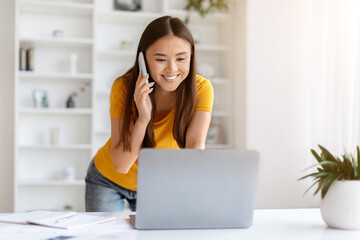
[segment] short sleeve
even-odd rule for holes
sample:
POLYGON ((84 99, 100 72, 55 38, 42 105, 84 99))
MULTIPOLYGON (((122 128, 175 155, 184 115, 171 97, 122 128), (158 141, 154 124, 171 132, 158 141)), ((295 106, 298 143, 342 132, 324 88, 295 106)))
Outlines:
POLYGON ((120 77, 114 81, 111 91, 110 104, 110 116, 113 118, 120 119, 124 119, 125 108, 126 104, 126 97, 127 93, 125 85, 125 79, 124 77, 120 77))
POLYGON ((197 87, 197 100, 195 108, 195 111, 205 111, 212 112, 213 103, 214 99, 214 92, 213 87, 210 81, 211 80, 206 79, 199 75, 196 75, 197 87))

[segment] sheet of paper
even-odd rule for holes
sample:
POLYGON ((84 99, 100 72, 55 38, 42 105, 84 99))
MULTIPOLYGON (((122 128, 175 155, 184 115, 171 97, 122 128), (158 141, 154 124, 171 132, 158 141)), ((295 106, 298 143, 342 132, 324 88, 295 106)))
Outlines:
POLYGON ((72 229, 76 228, 89 226, 97 224, 100 224, 116 220, 116 217, 107 217, 84 214, 77 213, 79 214, 77 214, 73 215, 68 218, 67 217, 63 218, 55 217, 43 218, 33 221, 31 221, 32 224, 36 224, 44 226, 51 227, 67 229, 72 229), (61 222, 59 222, 60 219, 61 222))
POLYGON ((63 212, 43 211, 33 211, 35 212, 17 213, 5 215, 0 216, 0 222, 14 223, 19 224, 26 224, 30 221, 32 221, 40 219, 52 217, 59 218, 60 216, 64 217, 76 214, 76 212, 63 212))
POLYGON ((40 226, 32 225, 7 224, 2 224, 0 227, 0 240, 17 239, 37 240, 42 239, 42 240, 53 237, 58 236, 64 235, 71 236, 71 235, 67 233, 70 231, 66 230, 53 228, 48 228, 40 226))
POLYGON ((60 239, 66 237, 70 240, 75 240, 108 239, 124 239, 129 240, 136 239, 136 231, 129 224, 125 223, 121 224, 113 222, 98 224, 88 228, 81 228, 69 230, 31 225, 2 224, 0 226, 0 240, 16 239, 37 240, 45 240, 60 239))

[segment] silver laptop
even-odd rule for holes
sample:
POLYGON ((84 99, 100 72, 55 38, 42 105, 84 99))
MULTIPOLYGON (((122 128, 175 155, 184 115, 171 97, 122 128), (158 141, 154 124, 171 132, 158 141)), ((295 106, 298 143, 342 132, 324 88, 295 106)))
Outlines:
POLYGON ((259 153, 255 151, 231 150, 204 150, 184 149, 180 150, 170 149, 141 149, 139 157, 138 180, 137 192, 136 215, 130 215, 131 223, 138 229, 188 229, 211 228, 245 228, 251 226, 253 217, 258 167, 259 163, 259 153))

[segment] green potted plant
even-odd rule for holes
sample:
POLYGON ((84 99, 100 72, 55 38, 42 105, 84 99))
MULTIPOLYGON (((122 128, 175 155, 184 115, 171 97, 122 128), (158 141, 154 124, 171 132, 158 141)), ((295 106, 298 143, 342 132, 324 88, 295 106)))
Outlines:
POLYGON ((227 9, 228 7, 226 0, 187 0, 184 9, 186 10, 187 14, 184 21, 187 24, 189 22, 190 16, 190 11, 194 11, 199 13, 201 17, 204 17, 211 12, 213 12, 217 10, 227 9))
POLYGON ((320 156, 313 148, 311 151, 318 163, 310 168, 317 166, 316 171, 301 178, 299 180, 311 177, 315 181, 306 192, 315 185, 318 185, 314 195, 321 191, 321 215, 326 224, 330 227, 336 228, 356 230, 360 229, 360 154, 359 145, 357 147, 355 156, 350 153, 345 152, 342 156, 342 159, 331 154, 327 149, 320 145, 318 146, 321 150, 320 156))

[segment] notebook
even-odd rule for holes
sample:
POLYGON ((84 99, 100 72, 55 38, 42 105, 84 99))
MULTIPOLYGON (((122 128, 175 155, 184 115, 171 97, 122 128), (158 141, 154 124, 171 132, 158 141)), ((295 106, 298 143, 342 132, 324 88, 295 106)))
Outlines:
POLYGON ((116 220, 116 217, 106 217, 86 214, 82 213, 72 212, 64 212, 42 211, 33 211, 35 212, 18 213, 0 216, 0 222, 10 223, 17 224, 30 224, 63 229, 71 229, 93 225, 107 222, 116 220))

